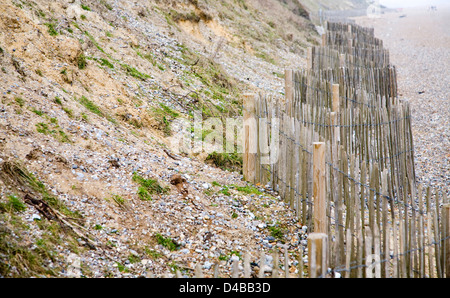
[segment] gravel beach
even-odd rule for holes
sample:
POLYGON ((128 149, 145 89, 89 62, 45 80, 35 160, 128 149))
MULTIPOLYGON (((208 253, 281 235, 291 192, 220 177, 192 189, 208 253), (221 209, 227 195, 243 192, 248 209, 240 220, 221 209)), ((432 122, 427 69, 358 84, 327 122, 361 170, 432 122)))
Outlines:
POLYGON ((450 153, 449 130, 450 109, 449 105, 450 67, 450 6, 438 7, 437 11, 431 11, 426 8, 410 8, 383 14, 378 18, 365 17, 356 19, 357 24, 374 28, 376 37, 383 39, 385 48, 389 49, 391 62, 397 68, 399 96, 402 99, 410 102, 413 116, 412 120, 417 181, 432 187, 435 191, 449 192, 450 179, 449 164, 450 153))

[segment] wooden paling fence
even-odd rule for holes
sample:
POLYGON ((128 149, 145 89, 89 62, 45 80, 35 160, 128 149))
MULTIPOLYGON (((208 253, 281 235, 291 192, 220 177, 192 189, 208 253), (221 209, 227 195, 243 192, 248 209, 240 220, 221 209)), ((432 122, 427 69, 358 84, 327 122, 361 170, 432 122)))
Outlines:
MULTIPOLYGON (((198 263, 193 270, 193 276, 198 278, 211 277, 216 278, 226 276, 233 278, 264 278, 268 277, 273 278, 283 278, 296 277, 301 278, 306 277, 305 266, 302 255, 299 256, 295 266, 297 270, 290 270, 293 268, 293 264, 289 262, 289 254, 286 246, 284 246, 283 250, 280 250, 276 247, 271 254, 267 254, 263 251, 260 252, 259 256, 252 256, 248 253, 244 253, 242 257, 235 256, 233 260, 228 261, 226 271, 228 273, 221 272, 219 263, 217 262, 212 266, 211 270, 207 270, 209 274, 205 274, 204 269, 201 263, 198 263)), ((180 270, 176 270, 175 274, 177 278, 184 277, 180 270)))
POLYGON ((414 150, 411 126, 411 113, 408 103, 397 98, 396 70, 389 62, 389 54, 382 46, 382 42, 373 36, 373 30, 354 25, 328 23, 322 46, 310 49, 308 53, 308 70, 285 70, 285 95, 283 99, 263 94, 248 94, 244 96, 244 176, 247 181, 271 186, 295 210, 300 222, 312 229, 308 246, 310 261, 308 265, 310 277, 327 276, 327 268, 346 277, 450 277, 450 206, 445 193, 439 193, 416 182, 414 166, 414 150))

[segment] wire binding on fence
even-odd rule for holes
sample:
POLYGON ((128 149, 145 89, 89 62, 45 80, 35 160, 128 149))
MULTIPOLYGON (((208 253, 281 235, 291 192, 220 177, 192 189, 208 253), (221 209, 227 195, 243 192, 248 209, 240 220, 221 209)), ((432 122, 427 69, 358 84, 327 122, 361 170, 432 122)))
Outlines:
MULTIPOLYGON (((370 186, 359 181, 355 178, 342 171, 329 161, 326 161, 326 164, 332 169, 340 173, 347 179, 355 183, 368 189, 369 190, 374 192, 374 194, 382 197, 397 204, 403 205, 405 207, 415 211, 421 214, 426 214, 426 212, 417 209, 404 202, 400 202, 397 200, 389 196, 379 192, 375 189, 371 188, 370 186)), ((286 139, 290 140, 296 146, 305 152, 312 156, 313 152, 310 151, 305 147, 294 139, 289 136, 283 131, 278 127, 278 132, 283 135, 284 135, 286 139)), ((299 196, 302 196, 296 189, 292 187, 277 174, 277 180, 284 184, 288 188, 293 191, 299 196)), ((397 154, 393 156, 385 157, 391 159, 393 158, 409 152, 415 151, 411 148, 410 150, 406 150, 397 154)), ((266 168, 262 165, 263 169, 267 171, 273 175, 275 173, 268 168, 266 168)), ((299 199, 303 202, 304 201, 313 206, 313 202, 303 199, 299 199)), ((255 115, 260 119, 267 119, 260 116, 260 115, 255 115)), ((267 123, 272 126, 271 122, 267 120, 267 123)))
MULTIPOLYGON (((348 254, 344 265, 340 256, 336 256, 336 263, 332 272, 348 272, 348 277, 351 270, 382 264, 387 273, 388 268, 383 264, 389 261, 407 256, 412 258, 411 255, 417 251, 421 252, 421 257, 425 258, 423 252, 429 246, 436 245, 435 250, 436 257, 437 275, 442 276, 444 271, 441 267, 445 265, 438 259, 442 256, 439 251, 442 242, 448 240, 450 236, 443 235, 444 231, 440 230, 441 221, 439 199, 432 203, 436 206, 430 205, 430 187, 428 187, 426 202, 423 200, 421 188, 419 188, 419 197, 417 197, 416 187, 418 183, 415 178, 413 155, 414 149, 412 141, 410 107, 396 100, 396 83, 391 80, 395 77, 395 67, 391 73, 391 66, 388 61, 388 52, 378 52, 384 55, 381 60, 377 60, 390 69, 386 72, 361 72, 361 76, 368 76, 369 84, 360 89, 367 91, 371 90, 377 95, 386 95, 386 107, 384 107, 383 97, 380 102, 362 102, 350 97, 341 95, 336 93, 335 89, 331 90, 310 86, 303 81, 292 79, 297 74, 285 72, 290 77, 286 87, 286 95, 289 94, 289 100, 295 101, 286 106, 286 112, 282 111, 278 116, 283 118, 292 112, 291 107, 302 108, 302 104, 297 105, 298 98, 295 94, 296 89, 292 90, 291 88, 305 87, 315 92, 305 93, 313 96, 308 101, 317 99, 319 104, 324 100, 317 92, 328 94, 333 94, 333 112, 336 112, 335 100, 338 95, 340 98, 375 110, 385 108, 389 109, 393 105, 406 108, 398 110, 395 107, 394 112, 400 111, 407 116, 395 118, 389 111, 383 110, 375 116, 375 121, 367 123, 347 123, 355 116, 351 114, 347 115, 339 113, 346 124, 326 123, 319 123, 310 119, 324 119, 329 111, 329 98, 325 99, 323 112, 314 108, 314 101, 306 113, 312 112, 307 118, 300 117, 295 119, 295 127, 290 125, 294 122, 285 123, 292 127, 286 131, 272 123, 268 111, 266 111, 267 103, 257 107, 258 114, 251 114, 259 120, 265 118, 267 125, 272 128, 272 133, 277 133, 282 136, 281 143, 284 146, 282 150, 282 163, 275 163, 275 168, 259 163, 260 177, 265 180, 272 176, 272 188, 280 193, 284 200, 289 202, 299 213, 302 209, 304 220, 306 211, 310 217, 311 208, 305 210, 305 206, 314 207, 310 185, 311 181, 299 181, 305 177, 300 178, 300 170, 292 167, 300 164, 300 158, 303 159, 302 171, 311 171, 311 158, 313 154, 307 145, 302 145, 300 139, 304 139, 298 135, 293 136, 292 132, 299 128, 308 130, 306 138, 308 142, 318 138, 336 143, 335 138, 331 137, 333 130, 326 130, 322 128, 342 128, 345 134, 341 144, 346 145, 348 140, 350 152, 339 151, 339 165, 335 164, 335 157, 325 160, 326 169, 321 169, 319 175, 315 172, 314 180, 317 176, 329 173, 332 179, 325 183, 332 185, 337 181, 339 188, 335 193, 330 193, 328 199, 344 200, 336 205, 328 203, 326 216, 321 213, 335 230, 332 237, 339 239, 341 247, 332 249, 339 254, 348 254), (343 240, 346 236, 340 233, 346 232, 347 237, 358 237, 362 234, 355 235, 353 226, 366 225, 363 215, 368 214, 370 228, 374 228, 376 232, 375 241, 375 252, 378 261, 367 263, 371 259, 358 257, 358 261, 351 261, 350 251, 345 252, 343 240), (396 247, 394 253, 388 256, 387 245, 391 236, 386 234, 386 229, 379 235, 379 229, 388 227, 390 215, 394 221, 398 217, 400 224, 399 229, 402 234, 397 237, 403 242, 398 254, 396 247), (370 164, 371 168, 367 177, 365 167, 358 178, 355 177, 354 159, 349 160, 351 154, 361 154, 358 161, 370 164), (428 235, 429 240, 427 245, 415 244, 415 237, 424 237, 424 233, 428 235), (362 201, 356 203, 356 211, 351 211, 345 200, 353 199, 362 201), (288 162, 290 154, 295 154, 303 152, 310 156, 308 157, 301 153, 293 164, 288 162), (375 75, 386 82, 382 87, 371 81, 375 75), (357 142, 352 139, 358 137, 365 138, 359 149, 357 142), (428 222, 427 230, 423 230, 424 226, 424 215, 428 215, 428 222), (416 224, 421 225, 420 235, 414 229, 416 224), (390 142, 394 139, 393 143, 388 146, 380 145, 380 142, 390 142), (350 217, 352 212, 357 214, 361 213, 361 217, 350 217), (339 204, 343 203, 347 209, 341 210, 339 204), (346 128, 356 128, 348 134, 346 128), (364 146, 375 146, 375 149, 364 148, 364 146), (406 249, 406 242, 411 244, 410 249, 406 249), (388 103, 388 98, 395 100, 392 104, 388 103), (360 197, 354 195, 358 192, 362 193, 360 197), (378 162, 384 168, 378 169, 378 162), (389 125, 385 130, 380 128, 389 125), (430 240, 434 232, 434 240, 430 240), (363 261, 367 264, 357 264, 363 261), (357 130, 358 127, 367 129, 357 130), (300 203, 304 204, 300 210, 300 203), (350 192, 353 197, 348 197, 350 192), (399 158, 402 154, 405 158, 399 158), (381 176, 383 182, 379 181, 381 176), (263 178, 267 174, 271 175, 263 178), (387 156, 388 151, 391 155, 387 156)), ((337 50, 335 56, 319 52, 310 52, 318 57, 322 56, 332 58, 331 65, 342 67, 342 57, 337 50)), ((408 266, 408 270, 402 268, 404 276, 412 274, 414 265, 418 266, 418 261, 410 259, 401 266, 408 266)), ((369 44, 374 40, 376 46, 383 43, 371 38, 373 33, 368 32, 367 43, 358 41, 358 45, 369 44)), ((365 249, 373 250, 373 243, 362 240, 365 244, 365 249)), ((372 62, 360 68, 371 69, 377 64, 372 62)), ((324 78, 319 78, 320 82, 325 86, 332 84, 324 78)), ((361 61, 371 57, 371 52, 367 51, 361 61)), ((351 239, 346 239, 347 249, 351 249, 351 239)), ((262 156, 257 150, 255 160, 260 160, 262 156)), ((360 59, 345 51, 345 58, 352 56, 360 59)), ((366 110, 362 110, 362 117, 366 116, 366 110)), ((294 115, 303 115, 299 111, 295 111, 294 115)), ((346 65, 351 65, 352 61, 345 61, 346 65)), ((425 261, 422 260, 420 265, 424 267, 425 261)), ((311 174, 306 174, 307 179, 311 178, 311 174)), ((443 202, 448 203, 444 194, 443 202)), ((394 237, 398 228, 394 227, 394 237)), ((360 245, 357 249, 364 250, 360 245)), ((429 264, 433 261, 430 256, 429 264)), ((431 273, 433 264, 429 268, 431 273)), ((318 68, 313 64, 313 69, 318 68)), ((356 106, 348 106, 349 109, 356 106)), ((335 148, 331 152, 337 152, 335 148)), ((350 111, 347 109, 340 112, 350 111)), ((332 39, 327 41, 333 43, 332 39)), ((302 94, 305 90, 301 88, 302 94)), ((370 113, 369 117, 375 115, 370 113)), ((349 85, 344 84, 344 88, 349 85)))
MULTIPOLYGON (((348 268, 344 267, 344 265, 336 266, 338 267, 333 268, 333 272, 349 272, 352 270, 360 268, 365 268, 386 262, 388 262, 395 259, 399 260, 400 258, 405 256, 414 252, 423 250, 427 247, 429 247, 435 245, 441 245, 441 243, 449 239, 450 239, 450 236, 449 236, 433 241, 422 247, 420 247, 404 251, 403 253, 398 253, 395 255, 393 255, 388 258, 383 259, 374 262, 369 265, 361 264, 351 266, 348 268)), ((366 260, 366 258, 362 258, 362 262, 366 260)), ((381 256, 381 252, 380 250, 380 254, 381 256)))

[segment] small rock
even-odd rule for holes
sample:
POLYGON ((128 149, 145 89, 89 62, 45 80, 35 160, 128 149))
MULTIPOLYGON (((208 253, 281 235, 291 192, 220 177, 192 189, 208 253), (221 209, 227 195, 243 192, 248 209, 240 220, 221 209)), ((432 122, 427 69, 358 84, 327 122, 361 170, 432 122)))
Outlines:
POLYGON ((276 240, 275 237, 271 236, 267 236, 269 237, 266 237, 265 241, 266 240, 270 242, 272 242, 276 240))
POLYGON ((32 221, 37 220, 41 220, 41 219, 40 215, 36 214, 33 214, 31 218, 31 220, 34 220, 32 221))
POLYGON ((203 266, 202 268, 207 270, 211 269, 211 268, 213 264, 211 262, 207 261, 206 261, 203 266))

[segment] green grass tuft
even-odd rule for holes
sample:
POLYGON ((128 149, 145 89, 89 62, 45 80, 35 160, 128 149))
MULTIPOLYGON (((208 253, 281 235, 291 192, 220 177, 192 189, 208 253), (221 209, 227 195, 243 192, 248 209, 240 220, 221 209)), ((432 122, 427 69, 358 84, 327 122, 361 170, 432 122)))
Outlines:
POLYGON ((104 116, 104 114, 97 105, 84 96, 81 96, 81 97, 78 101, 90 111, 93 113, 98 115, 102 117, 104 116))
POLYGON ((224 170, 238 171, 242 171, 243 160, 242 159, 242 154, 236 153, 218 153, 214 151, 207 156, 206 161, 211 161, 215 166, 220 168, 224 170))
POLYGON ((159 184, 157 180, 153 179, 146 179, 138 174, 139 173, 134 172, 133 175, 132 180, 140 185, 138 189, 137 193, 140 199, 145 200, 151 200, 151 195, 154 194, 165 194, 169 191, 169 187, 163 187, 159 184))
POLYGON ((171 251, 174 251, 178 249, 179 248, 179 244, 169 237, 165 237, 159 233, 158 233, 154 236, 156 239, 157 243, 165 247, 171 251))
POLYGON ((55 24, 53 23, 44 23, 45 27, 46 25, 48 29, 48 33, 52 36, 54 36, 58 35, 58 33, 55 28, 55 24))

